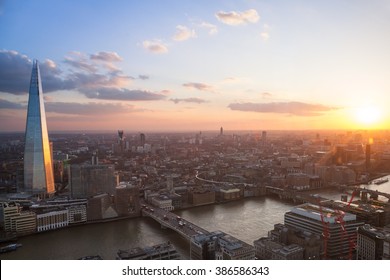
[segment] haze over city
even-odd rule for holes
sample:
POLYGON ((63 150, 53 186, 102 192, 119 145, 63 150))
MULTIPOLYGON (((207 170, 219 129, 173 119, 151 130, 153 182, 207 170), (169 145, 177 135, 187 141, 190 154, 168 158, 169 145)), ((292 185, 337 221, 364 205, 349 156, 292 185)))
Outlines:
POLYGON ((49 131, 90 130, 175 131, 202 130, 218 130, 222 125, 226 130, 293 129, 385 129, 390 120, 385 104, 389 104, 390 44, 390 3, 384 0, 367 1, 226 1, 0 1, 0 131, 24 131, 26 123, 26 111, 32 60, 39 59, 49 131))

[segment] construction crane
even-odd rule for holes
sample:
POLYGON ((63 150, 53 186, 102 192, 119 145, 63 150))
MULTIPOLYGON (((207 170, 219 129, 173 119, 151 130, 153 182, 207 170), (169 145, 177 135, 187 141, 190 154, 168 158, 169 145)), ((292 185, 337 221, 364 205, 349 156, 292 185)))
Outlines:
POLYGON ((327 259, 327 249, 328 239, 330 235, 329 232, 329 226, 328 222, 325 222, 325 221, 322 208, 321 202, 319 199, 318 203, 320 211, 321 222, 323 227, 323 233, 322 233, 324 241, 324 259, 327 259))

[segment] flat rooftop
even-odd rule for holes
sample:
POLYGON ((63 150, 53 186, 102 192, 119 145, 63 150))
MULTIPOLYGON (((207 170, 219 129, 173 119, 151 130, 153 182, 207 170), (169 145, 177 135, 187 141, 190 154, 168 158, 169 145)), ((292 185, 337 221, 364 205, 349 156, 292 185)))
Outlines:
POLYGON ((317 205, 306 203, 292 208, 291 212, 301 216, 303 216, 314 219, 318 221, 322 221, 329 223, 337 223, 337 222, 341 216, 345 222, 352 221, 356 221, 356 215, 338 210, 331 209, 326 207, 320 207, 317 205))

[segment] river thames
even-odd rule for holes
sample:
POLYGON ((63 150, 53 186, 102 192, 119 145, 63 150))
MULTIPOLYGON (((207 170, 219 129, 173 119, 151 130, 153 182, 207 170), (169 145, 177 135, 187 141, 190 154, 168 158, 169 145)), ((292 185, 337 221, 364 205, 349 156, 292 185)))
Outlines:
MULTIPOLYGON (((115 259, 118 249, 128 249, 134 247, 141 247, 153 245, 169 241, 173 244, 184 259, 189 259, 189 243, 177 233, 169 229, 162 229, 158 223, 146 217, 109 222, 84 225, 31 235, 23 237, 18 240, 23 246, 16 251, 0 255, 0 259, 30 259, 47 260, 51 259, 62 260, 76 259, 89 255, 99 255, 104 259, 115 259)), ((254 240, 267 235, 276 223, 283 223, 285 212, 289 211, 294 205, 288 201, 283 201, 273 197, 258 197, 221 204, 210 205, 177 211, 175 213, 209 231, 221 230, 252 245, 254 240)), ((369 185, 364 187, 390 193, 390 182, 380 185, 369 185)), ((331 199, 340 199, 340 194, 336 191, 323 191, 318 193, 331 199)))

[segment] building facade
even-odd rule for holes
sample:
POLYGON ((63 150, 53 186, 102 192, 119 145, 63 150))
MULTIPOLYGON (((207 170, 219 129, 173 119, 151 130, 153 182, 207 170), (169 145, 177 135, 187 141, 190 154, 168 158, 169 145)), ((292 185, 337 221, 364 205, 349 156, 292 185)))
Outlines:
POLYGON ((139 195, 140 195, 138 187, 130 184, 125 183, 121 183, 116 187, 115 200, 116 210, 119 216, 140 216, 140 199, 139 195))
POLYGON ((329 259, 353 259, 355 255, 356 239, 356 232, 358 227, 363 225, 365 223, 357 220, 355 215, 327 208, 307 203, 302 205, 295 207, 289 212, 286 213, 284 222, 286 226, 304 230, 324 237, 324 258, 329 259))
POLYGON ((379 228, 373 227, 367 224, 358 228, 357 241, 356 259, 361 260, 375 260, 388 259, 389 254, 389 250, 388 246, 390 241, 390 231, 379 228))
POLYGON ((113 165, 101 165, 79 164, 75 164, 70 166, 70 181, 69 179, 71 194, 72 198, 88 198, 94 196, 98 194, 106 193, 114 195, 115 189, 118 183, 117 177, 115 174, 115 169, 113 165))
POLYGON ((65 210, 53 211, 36 215, 37 223, 37 231, 40 232, 45 231, 52 230, 64 227, 67 227, 69 223, 68 216, 68 209, 63 209, 65 210))

